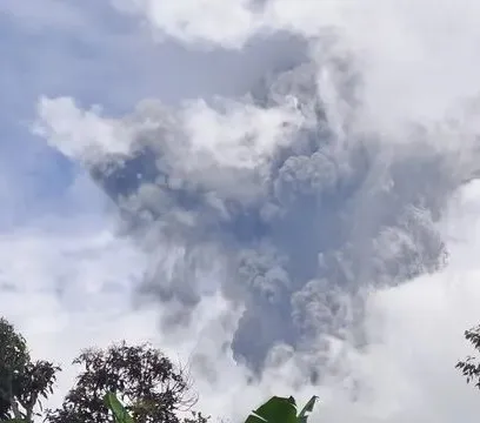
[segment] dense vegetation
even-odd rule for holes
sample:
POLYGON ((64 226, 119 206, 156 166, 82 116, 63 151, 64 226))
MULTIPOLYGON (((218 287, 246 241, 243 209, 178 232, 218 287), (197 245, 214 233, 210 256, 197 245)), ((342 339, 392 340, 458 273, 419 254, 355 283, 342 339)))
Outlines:
MULTIPOLYGON (((199 412, 191 411, 191 417, 182 419, 178 418, 178 412, 191 410, 197 399, 191 391, 185 369, 178 368, 160 351, 146 344, 138 346, 130 346, 123 342, 104 350, 91 348, 84 351, 72 362, 83 367, 74 385, 67 393, 60 408, 53 410, 44 410, 46 423, 107 423, 112 421, 111 407, 112 399, 106 404, 105 399, 108 393, 126 404, 125 408, 137 423, 206 423, 207 418, 199 412)), ((32 422, 42 409, 42 399, 47 399, 52 393, 57 373, 62 369, 48 361, 32 361, 25 340, 8 321, 2 318, 0 324, 0 422, 32 422)))

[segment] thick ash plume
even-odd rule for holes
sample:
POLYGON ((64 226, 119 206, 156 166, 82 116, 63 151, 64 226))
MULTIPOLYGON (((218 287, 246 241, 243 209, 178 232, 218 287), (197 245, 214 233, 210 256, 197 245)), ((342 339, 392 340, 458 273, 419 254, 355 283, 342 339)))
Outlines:
POLYGON ((105 155, 90 164, 93 177, 119 206, 134 232, 154 250, 162 244, 164 251, 153 255, 152 271, 141 290, 143 294, 154 295, 161 301, 177 301, 182 311, 168 323, 181 324, 201 298, 202 290, 216 288, 203 281, 211 270, 211 257, 223 265, 216 278, 226 296, 245 307, 232 343, 234 354, 257 371, 261 370, 271 349, 283 345, 307 352, 329 337, 344 338, 360 320, 362 291, 371 287, 399 284, 422 273, 435 271, 444 263, 446 252, 442 241, 434 226, 450 193, 460 182, 448 167, 448 155, 432 150, 419 131, 409 143, 391 143, 374 134, 355 131, 355 77, 340 60, 334 73, 315 63, 304 63, 265 78, 241 101, 218 100, 212 108, 202 103, 193 103, 179 110, 171 110, 156 102, 146 102, 122 122, 133 129, 134 141, 128 154, 105 155), (321 92, 322 70, 337 78, 332 87, 343 106, 341 113, 321 92), (194 117, 203 116, 197 125, 212 125, 213 130, 196 131, 194 117), (198 140, 198 133, 207 138, 198 140))

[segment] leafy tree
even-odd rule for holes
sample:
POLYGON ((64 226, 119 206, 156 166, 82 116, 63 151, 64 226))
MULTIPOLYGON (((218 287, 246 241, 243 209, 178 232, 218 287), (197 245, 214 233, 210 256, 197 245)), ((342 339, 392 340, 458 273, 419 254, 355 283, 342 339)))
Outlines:
POLYGON ((40 397, 47 398, 52 393, 56 375, 60 368, 47 361, 43 360, 32 362, 25 340, 22 335, 16 332, 14 326, 4 318, 0 318, 0 421, 13 420, 13 419, 31 422, 34 415, 39 415, 34 411, 37 405, 41 407, 40 397))
MULTIPOLYGON (((473 356, 467 356, 464 361, 460 361, 456 364, 456 368, 460 370, 465 378, 466 376, 467 383, 474 382, 475 386, 480 390, 480 362, 478 358, 473 356)), ((473 345, 474 349, 480 352, 480 325, 468 330, 464 332, 464 335, 467 341, 469 341, 473 345)))
MULTIPOLYGON (((178 412, 188 410, 196 403, 197 397, 190 393, 188 380, 183 369, 177 369, 168 358, 159 351, 146 344, 138 346, 129 346, 124 342, 112 346, 106 350, 96 349, 85 350, 73 363, 83 365, 84 369, 77 379, 76 385, 67 394, 61 408, 47 413, 47 420, 51 423, 108 423, 113 421, 109 411, 112 406, 112 397, 117 398, 124 404, 127 411, 136 423, 181 423, 178 412), (106 402, 109 397, 111 402, 106 402)), ((205 423, 207 419, 200 413, 194 413, 192 418, 185 421, 189 423, 205 423)))

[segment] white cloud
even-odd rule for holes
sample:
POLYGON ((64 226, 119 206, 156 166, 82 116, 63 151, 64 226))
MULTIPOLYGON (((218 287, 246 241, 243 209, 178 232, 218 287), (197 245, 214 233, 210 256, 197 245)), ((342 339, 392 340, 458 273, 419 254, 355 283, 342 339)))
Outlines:
POLYGON ((184 114, 186 132, 190 139, 192 155, 206 154, 212 157, 214 162, 221 166, 252 169, 263 164, 270 159, 278 146, 285 146, 289 145, 288 128, 301 126, 302 116, 291 107, 264 109, 251 105, 237 104, 227 105, 226 113, 219 113, 202 102, 198 102, 185 109, 184 114))
POLYGON ((38 104, 38 117, 34 127, 35 133, 45 138, 49 145, 57 149, 69 158, 91 165, 101 161, 108 155, 130 156, 137 149, 147 142, 154 149, 165 149, 184 174, 198 174, 199 179, 209 169, 219 168, 252 171, 266 164, 271 158, 278 146, 287 146, 291 141, 288 134, 299 127, 305 119, 292 103, 266 109, 245 102, 224 102, 218 110, 208 106, 204 101, 188 102, 175 114, 158 102, 141 102, 133 116, 125 119, 112 119, 101 116, 99 108, 84 111, 76 105, 74 99, 64 97, 55 99, 41 98, 38 104))
POLYGON ((77 159, 82 162, 93 164, 98 157, 110 154, 122 154, 127 155, 131 152, 132 140, 131 130, 118 121, 101 118, 98 114, 99 110, 84 111, 79 109, 72 98, 63 97, 53 100, 46 98, 41 98, 38 105, 39 122, 34 128, 33 132, 46 138, 51 146, 57 149, 67 157, 77 159))
MULTIPOLYGON (((209 45, 213 48, 240 48, 261 32, 289 31, 315 42, 318 36, 330 30, 341 36, 341 46, 354 54, 362 71, 364 112, 361 123, 399 136, 405 122, 413 120, 431 121, 440 118, 462 98, 480 93, 480 85, 477 76, 480 71, 480 63, 476 51, 480 38, 480 5, 468 0, 453 2, 387 0, 380 2, 373 0, 338 1, 294 0, 269 0, 264 2, 264 6, 255 8, 248 2, 238 0, 210 1, 203 2, 186 0, 171 2, 148 0, 124 0, 119 10, 132 11, 142 16, 157 30, 192 46, 209 45)), ((323 61, 321 52, 315 55, 323 61)))
POLYGON ((236 0, 232 1, 212 0, 182 0, 174 2, 160 2, 152 0, 115 0, 111 2, 121 10, 137 14, 144 15, 154 30, 158 28, 166 34, 184 41, 203 42, 203 41, 212 42, 235 48, 241 47, 260 26, 261 22, 250 9, 251 0, 236 0))
MULTIPOLYGON (((56 228, 43 229, 37 224, 5 232, 0 235, 0 277, 2 314, 13 321, 26 336, 35 356, 39 358, 51 358, 66 366, 66 374, 61 377, 61 393, 72 383, 72 372, 68 365, 82 348, 95 344, 104 345, 122 337, 134 337, 138 340, 153 333, 154 323, 145 320, 145 313, 132 313, 129 298, 133 287, 141 277, 144 270, 141 254, 128 242, 117 238, 109 227, 101 227, 83 219, 61 221, 56 218, 56 228), (140 333, 142 326, 146 330, 140 333)), ((59 400, 58 394, 54 402, 59 400)))
POLYGON ((372 343, 365 357, 367 366, 366 380, 371 389, 370 393, 366 390, 368 400, 373 400, 370 411, 379 412, 384 409, 386 420, 391 422, 410 421, 414 422, 427 421, 451 422, 456 420, 473 421, 480 411, 478 404, 478 394, 472 386, 467 386, 464 379, 454 367, 458 360, 473 352, 463 338, 464 330, 477 324, 480 317, 477 305, 480 299, 478 255, 480 247, 478 242, 480 223, 477 212, 480 202, 480 183, 476 181, 462 188, 452 202, 450 212, 440 224, 450 253, 450 263, 444 271, 420 277, 407 284, 373 294, 369 309, 369 324, 372 343))

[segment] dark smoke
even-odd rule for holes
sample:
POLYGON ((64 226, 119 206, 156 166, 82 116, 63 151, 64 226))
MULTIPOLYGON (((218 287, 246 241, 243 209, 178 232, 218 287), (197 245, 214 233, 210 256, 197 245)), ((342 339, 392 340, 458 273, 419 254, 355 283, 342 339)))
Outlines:
MULTIPOLYGON (((422 273, 435 271, 444 264, 447 256, 443 242, 434 225, 441 215, 449 195, 461 182, 449 167, 449 156, 430 149, 421 130, 413 130, 409 143, 390 143, 379 135, 362 132, 355 129, 355 88, 361 83, 344 62, 335 63, 336 89, 344 104, 341 121, 335 120, 318 91, 317 80, 321 66, 315 63, 303 63, 262 79, 242 101, 245 107, 252 105, 266 109, 278 107, 293 99, 303 119, 300 126, 285 125, 288 142, 279 143, 269 161, 250 168, 218 165, 199 155, 198 161, 206 160, 207 165, 187 170, 184 161, 198 159, 190 154, 180 112, 155 103, 147 103, 128 119, 150 121, 156 124, 137 134, 135 151, 129 156, 108 156, 90 168, 92 175, 122 211, 130 232, 154 251, 156 240, 182 249, 174 264, 168 267, 164 261, 152 258, 152 270, 140 290, 143 295, 153 296, 162 302, 176 301, 183 305, 184 313, 171 319, 167 324, 182 324, 200 300, 204 288, 197 282, 199 273, 208 271, 212 253, 223 263, 221 289, 234 303, 246 307, 231 344, 237 359, 246 361, 252 369, 260 372, 273 346, 286 345, 304 351, 324 345, 327 337, 345 338, 356 325, 361 335, 362 293, 370 288, 400 284, 422 273)), ((229 106, 219 99, 215 106, 220 112, 229 106)))

